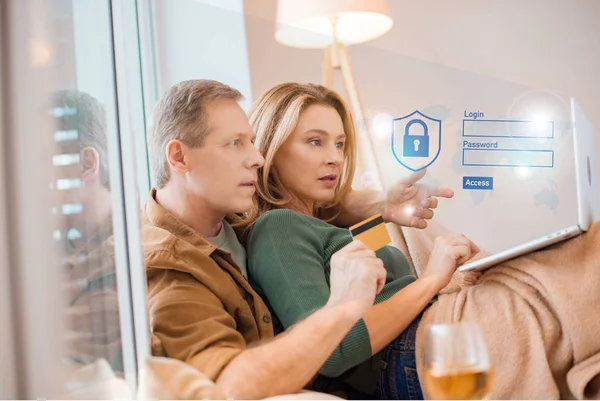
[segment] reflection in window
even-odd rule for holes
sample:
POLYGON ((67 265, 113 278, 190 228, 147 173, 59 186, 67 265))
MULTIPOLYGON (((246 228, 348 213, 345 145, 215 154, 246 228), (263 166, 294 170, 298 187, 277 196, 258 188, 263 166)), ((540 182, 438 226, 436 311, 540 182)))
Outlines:
POLYGON ((67 350, 66 360, 78 367, 105 360, 115 372, 123 372, 123 367, 114 250, 111 239, 113 233, 107 153, 107 126, 105 106, 92 96, 80 90, 63 90, 55 94, 55 106, 52 112, 56 119, 58 128, 54 135, 58 154, 53 156, 53 165, 59 169, 61 178, 56 181, 56 189, 62 192, 60 210, 62 228, 54 232, 54 238, 61 243, 65 252, 66 288, 68 304, 68 332, 66 336, 67 350))
POLYGON ((69 203, 62 205, 62 214, 65 215, 78 214, 83 212, 83 205, 80 203, 67 204, 69 203))
POLYGON ((80 161, 80 157, 78 153, 76 154, 65 154, 55 155, 53 158, 53 165, 56 166, 63 166, 67 165, 78 164, 80 161))
POLYGON ((56 182, 56 189, 61 190, 69 190, 79 188, 81 188, 82 184, 81 179, 73 178, 64 178, 62 179, 58 179, 56 182))
POLYGON ((67 141, 76 140, 78 137, 78 132, 75 130, 57 130, 54 135, 54 139, 56 142, 67 141))

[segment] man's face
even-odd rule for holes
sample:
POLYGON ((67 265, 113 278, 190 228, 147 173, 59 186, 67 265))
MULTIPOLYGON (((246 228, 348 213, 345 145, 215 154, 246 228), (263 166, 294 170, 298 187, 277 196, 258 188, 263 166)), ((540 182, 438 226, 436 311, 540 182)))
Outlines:
POLYGON ((257 169, 264 164, 264 159, 254 145, 254 139, 255 135, 243 110, 235 100, 218 100, 205 105, 209 124, 209 130, 202 147, 189 149, 188 158, 189 168, 188 179, 194 194, 204 201, 214 210, 224 213, 242 213, 247 211, 251 208, 257 179, 257 169))
POLYGON ((81 149, 78 141, 61 142, 58 151, 63 155, 79 155, 79 162, 57 167, 58 176, 55 186, 60 190, 57 204, 55 205, 57 214, 62 215, 63 229, 67 232, 74 230, 76 236, 69 238, 86 240, 100 228, 100 224, 110 217, 112 206, 110 199, 110 191, 102 183, 101 164, 100 155, 96 149, 89 146, 81 149), (69 189, 64 189, 65 181, 77 184, 69 189))

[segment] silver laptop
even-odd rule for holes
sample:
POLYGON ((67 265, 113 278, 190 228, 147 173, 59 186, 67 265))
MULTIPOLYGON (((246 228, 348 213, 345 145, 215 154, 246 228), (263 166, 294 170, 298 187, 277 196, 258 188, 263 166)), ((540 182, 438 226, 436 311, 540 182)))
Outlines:
POLYGON ((526 243, 489 256, 473 260, 459 267, 458 271, 468 271, 472 270, 479 271, 484 270, 499 263, 568 239, 587 231, 593 222, 600 221, 600 207, 598 196, 596 178, 597 173, 594 152, 594 132, 592 124, 575 101, 571 98, 571 109, 573 125, 575 170, 576 176, 578 219, 578 224, 570 227, 566 227, 562 229, 526 243))

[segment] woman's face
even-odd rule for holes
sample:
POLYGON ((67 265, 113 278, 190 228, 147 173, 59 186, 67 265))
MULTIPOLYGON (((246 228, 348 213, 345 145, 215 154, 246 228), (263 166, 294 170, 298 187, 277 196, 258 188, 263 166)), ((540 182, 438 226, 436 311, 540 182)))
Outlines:
POLYGON ((273 168, 285 188, 312 210, 313 203, 332 201, 344 166, 344 158, 345 134, 341 117, 334 108, 322 105, 311 105, 301 113, 297 126, 279 150, 274 159, 273 168))

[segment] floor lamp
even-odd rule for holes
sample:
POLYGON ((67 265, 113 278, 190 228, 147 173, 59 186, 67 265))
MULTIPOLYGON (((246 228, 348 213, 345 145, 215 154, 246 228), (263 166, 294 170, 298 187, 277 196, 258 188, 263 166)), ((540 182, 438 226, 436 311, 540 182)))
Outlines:
POLYGON ((278 0, 277 17, 278 21, 275 37, 278 42, 289 46, 301 48, 324 48, 322 84, 333 89, 334 71, 340 70, 344 88, 357 125, 358 166, 357 171, 362 173, 371 172, 368 182, 361 180, 363 185, 373 189, 383 189, 382 179, 373 149, 372 139, 355 81, 347 46, 372 40, 386 33, 392 26, 393 22, 388 13, 386 0, 278 0))

